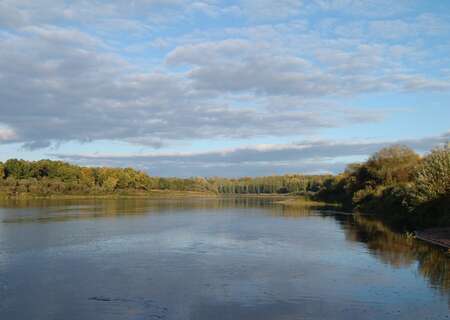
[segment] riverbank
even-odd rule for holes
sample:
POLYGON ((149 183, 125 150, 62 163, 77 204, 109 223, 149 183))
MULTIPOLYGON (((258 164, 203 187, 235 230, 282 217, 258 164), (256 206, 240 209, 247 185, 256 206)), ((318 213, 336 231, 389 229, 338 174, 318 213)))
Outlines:
POLYGON ((415 233, 415 237, 420 240, 445 248, 450 251, 450 228, 434 228, 432 229, 428 229, 421 231, 416 231, 415 233))
POLYGON ((296 195, 288 194, 268 193, 266 194, 256 193, 236 194, 220 193, 209 191, 187 191, 169 190, 153 189, 148 191, 126 191, 126 190, 113 193, 85 194, 50 194, 46 195, 26 193, 14 194, 13 195, 0 192, 0 199, 7 200, 11 200, 46 199, 106 199, 129 198, 175 198, 198 197, 240 198, 252 198, 277 199, 283 199, 281 200, 277 200, 276 203, 288 205, 316 205, 321 204, 338 205, 310 199, 306 197, 300 197, 296 195))

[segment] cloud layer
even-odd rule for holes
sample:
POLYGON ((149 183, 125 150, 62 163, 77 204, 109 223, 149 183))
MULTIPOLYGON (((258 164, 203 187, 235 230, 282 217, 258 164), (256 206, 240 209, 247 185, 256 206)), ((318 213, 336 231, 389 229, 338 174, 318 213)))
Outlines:
MULTIPOLYGON (((224 137, 228 138, 301 134, 319 131, 324 128, 345 126, 352 121, 345 106, 326 103, 323 98, 350 97, 373 92, 450 91, 449 78, 438 74, 425 74, 419 67, 447 61, 429 60, 427 48, 409 37, 444 37, 450 28, 445 19, 431 14, 419 14, 404 20, 387 18, 383 9, 389 3, 366 1, 282 1, 274 8, 274 2, 246 1, 227 6, 216 1, 190 2, 181 0, 161 1, 136 1, 126 4, 122 1, 98 2, 72 1, 65 4, 48 0, 36 1, 2 1, 0 63, 1 122, 9 128, 8 134, 2 133, 2 142, 22 142, 26 148, 43 148, 54 142, 76 141, 116 140, 157 147, 178 140, 224 137), (226 22, 229 15, 250 22, 247 26, 203 29, 209 31, 198 31, 195 24, 213 17, 226 22), (361 18, 370 13, 371 21, 354 19, 351 23, 326 16, 322 19, 312 20, 308 15, 320 12, 325 15, 340 11, 361 18), (358 34, 358 30, 399 39, 396 43, 373 41, 358 34), (184 33, 176 27, 188 20, 195 25, 184 33), (176 36, 168 36, 170 28, 176 30, 176 36), (126 34, 133 42, 120 37, 121 32, 126 34), (165 49, 154 49, 158 42, 165 49), (153 58, 140 60, 143 54, 153 58)), ((374 121, 382 116, 360 110, 353 110, 361 120, 374 121)), ((401 12, 409 9, 400 2, 389 9, 401 12)))
POLYGON ((364 158, 384 147, 394 144, 406 145, 419 151, 424 152, 450 141, 450 132, 438 136, 416 139, 392 141, 356 141, 352 142, 342 141, 304 141, 296 143, 281 145, 264 145, 195 153, 158 153, 139 155, 98 155, 52 154, 57 158, 86 165, 132 166, 140 169, 147 170, 151 173, 164 176, 216 176, 220 171, 220 176, 234 177, 294 173, 337 173, 343 170, 349 159, 355 159, 364 158))

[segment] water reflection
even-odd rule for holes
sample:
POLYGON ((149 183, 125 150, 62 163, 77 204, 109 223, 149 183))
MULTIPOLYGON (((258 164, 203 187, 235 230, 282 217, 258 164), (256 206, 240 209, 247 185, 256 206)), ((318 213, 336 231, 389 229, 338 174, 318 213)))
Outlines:
POLYGON ((21 200, 6 200, 0 201, 0 208, 5 208, 0 211, 0 220, 4 223, 51 222, 75 220, 108 217, 113 217, 128 216, 150 214, 159 214, 167 212, 183 212, 196 210, 205 211, 220 209, 238 208, 242 209, 264 207, 266 208, 277 205, 273 202, 280 199, 275 197, 266 198, 258 197, 211 197, 209 198, 154 199, 144 198, 102 199, 43 199, 21 200))
POLYGON ((348 241, 364 243, 367 247, 370 253, 385 263, 397 268, 408 267, 416 263, 418 264, 418 271, 424 278, 428 280, 431 286, 439 289, 444 293, 450 292, 450 256, 448 251, 423 242, 405 234, 401 234, 393 231, 382 222, 373 217, 366 215, 354 215, 343 212, 334 211, 334 207, 321 206, 299 205, 297 206, 283 206, 279 211, 273 211, 274 214, 285 217, 305 217, 321 215, 326 216, 332 215, 341 225, 348 241))
POLYGON ((382 261, 398 268, 410 266, 418 261, 418 270, 422 276, 428 280, 431 286, 439 288, 446 292, 450 292, 450 258, 448 254, 445 250, 429 245, 406 235, 393 232, 383 223, 368 216, 355 215, 345 217, 345 226, 344 228, 347 239, 364 243, 367 245, 368 251, 382 261))
POLYGON ((324 204, 310 204, 306 203, 306 204, 287 205, 283 204, 274 208, 272 212, 273 215, 284 217, 288 217, 297 218, 315 216, 321 215, 322 216, 328 216, 338 214, 345 214, 342 212, 336 211, 337 206, 332 206, 324 204))

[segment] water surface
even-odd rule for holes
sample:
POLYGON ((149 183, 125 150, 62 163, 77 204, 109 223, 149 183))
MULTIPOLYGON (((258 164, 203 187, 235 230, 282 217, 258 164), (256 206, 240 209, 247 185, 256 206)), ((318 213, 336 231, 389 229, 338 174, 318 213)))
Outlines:
POLYGON ((0 203, 0 319, 234 319, 445 319, 449 317, 450 259, 443 251, 394 233, 380 223, 363 216, 355 217, 313 208, 292 208, 273 203, 271 199, 230 198, 224 199, 158 200, 133 199, 109 200, 12 201, 0 203))

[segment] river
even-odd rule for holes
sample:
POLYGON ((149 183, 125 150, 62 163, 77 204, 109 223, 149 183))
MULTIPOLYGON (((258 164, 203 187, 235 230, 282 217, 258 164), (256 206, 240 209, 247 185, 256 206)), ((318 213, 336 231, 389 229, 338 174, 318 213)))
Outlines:
POLYGON ((193 319, 197 320, 248 319, 443 319, 449 318, 450 258, 444 251, 421 242, 392 232, 381 223, 366 216, 354 216, 312 207, 289 207, 278 204, 272 199, 250 198, 192 198, 194 199, 46 200, 0 202, 0 319, 66 319, 109 319, 193 319))

